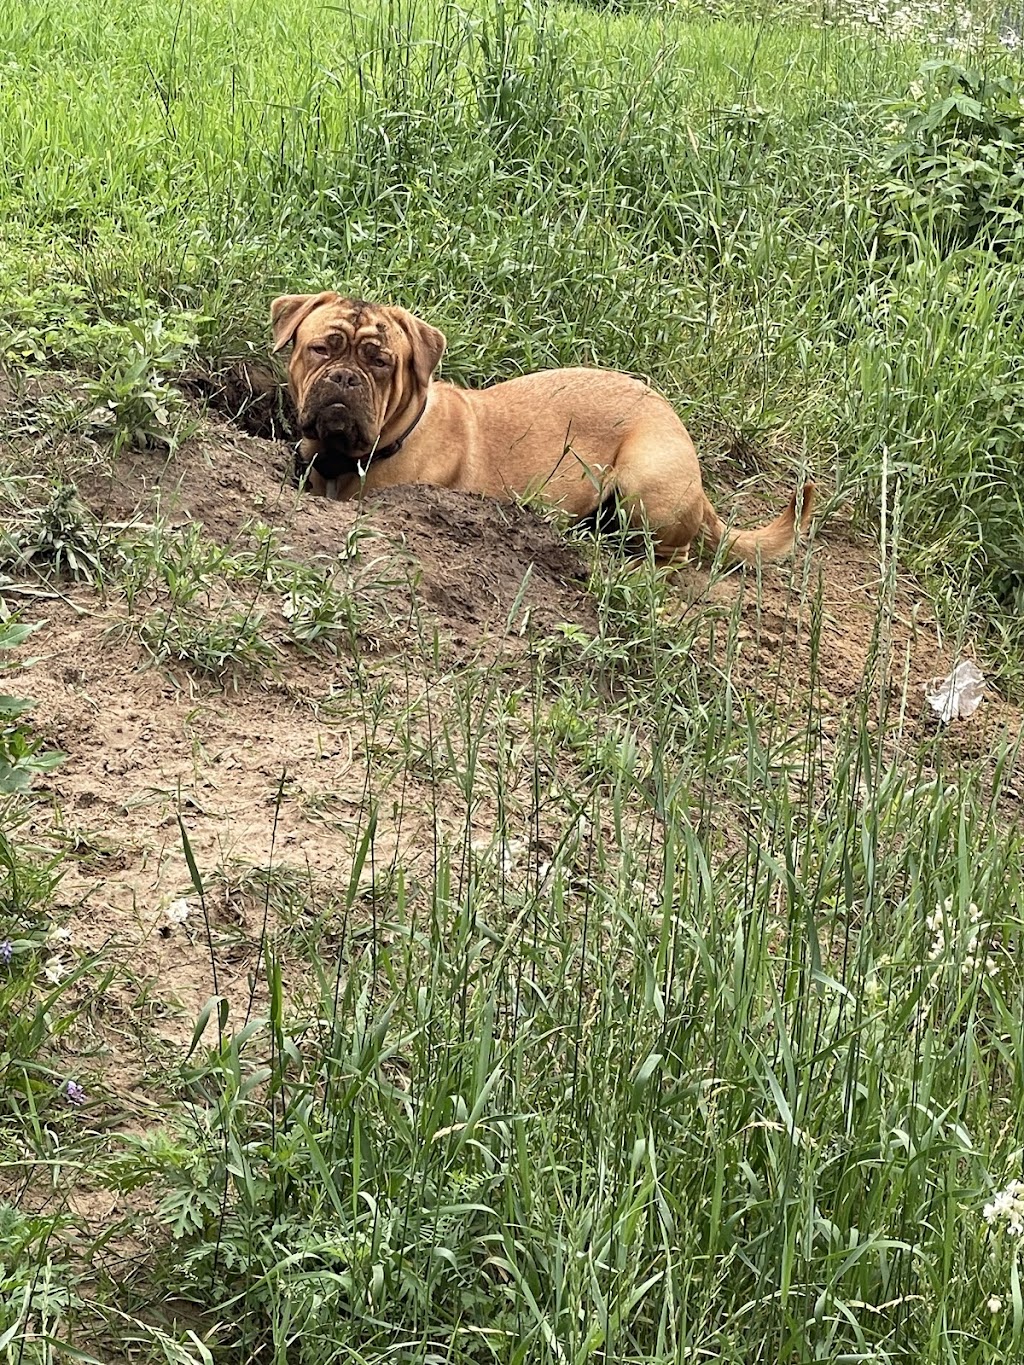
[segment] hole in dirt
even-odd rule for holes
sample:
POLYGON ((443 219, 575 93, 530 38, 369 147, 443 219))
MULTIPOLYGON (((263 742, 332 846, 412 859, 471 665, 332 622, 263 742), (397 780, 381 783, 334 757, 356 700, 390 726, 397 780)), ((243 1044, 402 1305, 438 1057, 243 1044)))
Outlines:
POLYGON ((270 440, 298 441, 299 437, 297 414, 287 385, 271 365, 264 362, 240 361, 212 372, 198 369, 185 372, 177 381, 179 389, 188 398, 202 402, 248 434, 270 440))

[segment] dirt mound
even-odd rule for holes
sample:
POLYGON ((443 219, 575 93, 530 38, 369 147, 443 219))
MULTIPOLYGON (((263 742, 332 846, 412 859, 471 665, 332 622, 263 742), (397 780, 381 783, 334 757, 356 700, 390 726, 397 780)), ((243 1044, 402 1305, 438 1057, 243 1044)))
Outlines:
POLYGON ((579 556, 542 521, 525 509, 472 495, 419 486, 384 490, 366 504, 366 523, 390 540, 400 539, 421 569, 420 594, 458 640, 496 627, 516 628, 512 618, 526 610, 533 625, 544 633, 563 620, 596 623, 591 605, 582 595, 586 575, 579 556))
MULTIPOLYGON (((343 587, 358 610, 357 628, 334 647, 301 648, 289 637, 283 588, 269 571, 245 580, 265 632, 284 642, 271 662, 231 688, 145 646, 145 621, 168 603, 164 580, 130 610, 117 592, 47 580, 28 599, 28 614, 44 624, 31 643, 37 661, 18 686, 36 699, 35 722, 68 757, 47 782, 51 806, 36 809, 37 834, 74 851, 60 892, 79 947, 110 947, 127 972, 121 999, 123 1029, 142 1008, 158 1037, 178 1046, 211 992, 244 997, 258 974, 260 945, 267 922, 297 934, 315 918, 319 934, 343 902, 371 809, 376 812, 373 883, 398 866, 406 878, 428 877, 439 841, 462 847, 512 822, 540 843, 565 816, 555 802, 541 817, 531 783, 516 791, 490 786, 486 773, 500 771, 490 711, 478 699, 493 667, 511 673, 512 690, 536 677, 532 641, 565 621, 589 638, 599 627, 580 558, 544 519, 521 507, 435 488, 406 486, 353 503, 331 503, 295 489, 288 445, 245 435, 237 426, 202 420, 197 435, 174 452, 124 452, 111 468, 97 443, 61 452, 60 470, 101 526, 168 527, 172 538, 200 527, 203 540, 253 564, 253 544, 271 545, 284 566, 350 574, 343 587), (479 770, 466 797, 464 755, 438 742, 461 724, 479 770), (180 817, 208 893, 203 924, 184 855, 180 817), (184 896, 193 908, 186 926, 168 927, 165 907, 184 896)), ((1020 730, 1020 714, 992 690, 972 724, 941 731, 924 698, 924 683, 948 672, 956 658, 913 582, 897 580, 879 635, 878 604, 883 591, 875 550, 832 523, 825 538, 788 567, 733 573, 714 581, 698 566, 676 572, 667 600, 683 632, 700 613, 695 646, 707 688, 725 687, 767 709, 780 733, 813 724, 825 759, 846 719, 866 698, 891 750, 934 735, 935 764, 994 753, 1000 732, 1020 730)), ((128 1084, 135 1054, 111 1041, 128 1084)), ((737 524, 755 524, 764 508, 734 507, 737 524)), ((569 791, 578 776, 568 762, 556 779, 569 791)), ((39 468, 31 436, 23 452, 27 469, 39 468)), ((204 584, 201 606, 219 605, 204 584)))
POLYGON ((428 607, 442 636, 459 646, 478 641, 486 633, 521 635, 524 613, 542 631, 561 621, 594 622, 593 609, 585 593, 586 572, 579 557, 544 519, 524 507, 440 488, 413 486, 382 490, 360 502, 336 503, 297 492, 291 481, 291 451, 285 445, 245 436, 228 426, 210 429, 169 457, 151 452, 125 452, 112 469, 79 477, 79 495, 100 522, 146 520, 157 513, 177 523, 198 523, 217 544, 231 548, 247 541, 256 521, 279 531, 289 556, 315 565, 347 552, 354 532, 376 536, 375 556, 393 556, 410 567, 417 601, 428 607))
MULTIPOLYGON (((381 811, 373 850, 376 868, 398 860, 411 877, 441 839, 466 839, 465 806, 444 795, 451 759, 437 753, 432 736, 480 671, 494 665, 530 676, 532 640, 564 620, 592 630, 597 624, 583 563, 547 522, 526 508, 435 488, 396 488, 357 503, 331 503, 295 489, 288 445, 246 435, 235 426, 196 417, 198 433, 175 450, 123 451, 111 465, 103 442, 72 432, 47 446, 49 465, 41 464, 37 433, 22 435, 24 398, 11 387, 0 402, 5 449, 33 495, 47 492, 40 471, 71 483, 99 531, 140 549, 120 550, 95 585, 49 576, 19 580, 17 605, 41 627, 32 637, 33 664, 17 685, 36 702, 33 723, 66 760, 37 790, 33 831, 43 842, 69 851, 56 914, 71 924, 76 951, 106 949, 124 969, 123 989, 112 988, 104 1008, 124 1016, 112 1022, 108 1052, 120 1086, 131 1086, 141 1062, 115 1040, 142 1009, 158 1037, 178 1046, 215 986, 206 923, 215 949, 217 991, 243 999, 257 973, 265 924, 294 933, 332 913, 346 890, 370 806, 381 811), (199 560, 182 559, 177 571, 198 576, 181 614, 201 634, 233 591, 271 648, 266 662, 241 678, 198 672, 193 660, 153 649, 159 622, 176 627, 175 586, 162 564, 144 565, 147 541, 160 527, 162 554, 199 536, 199 560), (329 582, 352 604, 353 628, 304 646, 287 611, 290 574, 305 583, 329 582), (207 889, 203 917, 186 863, 179 816, 207 889), (166 906, 184 896, 192 908, 186 925, 168 926, 166 906), (130 601, 121 581, 135 573, 143 586, 130 601), (266 572, 260 572, 258 546, 273 546, 266 572)), ((492 805, 484 798, 475 805, 481 828, 494 827, 492 805)), ((255 394, 248 414, 271 398, 255 394)))

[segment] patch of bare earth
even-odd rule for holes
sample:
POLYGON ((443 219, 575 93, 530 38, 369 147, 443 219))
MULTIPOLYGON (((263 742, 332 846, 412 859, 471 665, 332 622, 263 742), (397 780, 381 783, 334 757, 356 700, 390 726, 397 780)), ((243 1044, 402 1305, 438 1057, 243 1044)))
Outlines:
MULTIPOLYGON (((90 1065, 119 1103, 91 1111, 100 1124, 146 1127, 158 1112, 162 1068, 181 1056, 203 1004, 215 993, 230 999, 234 1020, 260 1005, 260 950, 265 932, 301 933, 314 927, 321 952, 333 950, 355 856, 373 806, 378 819, 369 880, 400 864, 408 878, 429 877, 438 840, 457 847, 498 828, 497 795, 486 784, 466 802, 458 753, 446 752, 438 737, 494 679, 530 694, 539 674, 534 642, 565 622, 591 633, 598 624, 580 559, 547 522, 522 508, 432 488, 405 487, 353 504, 328 503, 295 491, 287 447, 208 420, 176 453, 125 452, 114 465, 62 454, 83 502, 103 524, 196 526, 221 547, 251 552, 255 526, 272 529, 274 552, 299 565, 328 568, 347 555, 355 566, 349 585, 362 610, 354 634, 333 652, 290 645, 254 673, 209 679, 174 658, 156 661, 138 631, 151 601, 127 607, 121 593, 45 579, 11 601, 42 626, 30 643, 35 662, 16 686, 36 700, 35 723, 67 758, 39 790, 34 834, 69 855, 59 895, 78 950, 106 953, 118 972, 71 1045, 94 1054, 90 1065), (183 849, 182 826, 207 889, 201 912, 183 849), (190 903, 185 924, 169 924, 167 906, 182 897, 190 903)), ((782 727, 799 728, 811 707, 825 754, 864 695, 894 754, 932 735, 934 768, 988 756, 1021 729, 1021 712, 992 690, 972 722, 942 730, 926 705, 925 684, 948 673, 956 657, 912 580, 897 579, 880 637, 876 625, 881 579, 875 550, 833 522, 795 566, 710 578, 698 565, 679 570, 673 590, 682 628, 699 612, 698 649, 707 682, 772 705, 782 727), (727 652, 728 619, 738 615, 739 650, 727 652)), ((566 816, 555 798, 539 817, 532 765, 509 763, 501 800, 505 820, 553 840, 566 816)), ((97 1226, 132 1211, 84 1188, 75 1196, 83 1218, 97 1226)), ((286 632, 279 593, 260 590, 268 631, 286 632)), ((487 723, 481 736, 463 735, 462 750, 478 742, 485 774, 497 742, 487 723)), ((28 469, 39 452, 21 436, 8 449, 28 469)), ((763 510, 742 507, 736 521, 752 525, 763 510)), ((571 764, 551 782, 572 780, 571 764)), ((130 1256, 130 1238, 115 1243, 130 1256)))
POLYGON ((371 610, 356 639, 356 661, 320 650, 289 650, 257 677, 205 682, 173 659, 157 665, 125 621, 125 606, 79 584, 31 601, 25 615, 45 623, 31 642, 36 660, 22 685, 35 699, 34 722, 68 756, 45 785, 53 808, 39 823, 75 853, 60 891, 81 948, 129 947, 135 986, 158 1013, 155 1035, 177 1045, 189 1037, 199 1007, 213 992, 247 999, 271 883, 296 887, 314 913, 345 888, 370 801, 383 808, 401 796, 401 815, 379 817, 374 857, 415 871, 420 855, 432 857, 434 833, 462 837, 465 813, 437 799, 427 727, 467 669, 509 670, 528 653, 531 639, 563 621, 593 625, 581 562, 544 521, 523 509, 433 488, 396 489, 358 506, 300 496, 288 483, 285 449, 224 429, 192 441, 171 459, 151 454, 122 454, 115 471, 80 476, 79 495, 102 522, 197 523, 222 546, 248 545, 254 520, 273 527, 289 560, 312 565, 334 561, 356 524, 371 610), (207 909, 217 943, 216 980, 204 929, 194 921, 163 936, 168 901, 194 895, 183 848, 182 823, 199 869, 211 881, 207 909), (420 761, 408 767, 393 746, 421 745, 420 761))
MULTIPOLYGON (((836 516, 787 571, 780 565, 759 575, 752 571, 730 572, 709 584, 707 575, 689 567, 681 573, 681 586, 690 603, 705 612, 699 635, 707 662, 739 696, 755 696, 770 705, 782 732, 811 728, 827 760, 843 727, 860 715, 877 738, 876 751, 889 760, 914 754, 926 774, 954 776, 966 763, 992 771, 1000 754, 1019 745, 1024 729, 1024 713, 989 680, 980 709, 971 718, 944 724, 927 700, 960 659, 982 660, 975 640, 947 638, 929 601, 911 575, 883 571, 876 547, 836 516), (737 618, 736 642, 730 645, 723 621, 737 618)), ((1003 796, 1014 802, 1016 788, 1024 793, 1024 774, 1019 753, 1011 768, 1020 780, 1002 788, 1003 796)), ((743 523, 757 520, 756 510, 743 523)))

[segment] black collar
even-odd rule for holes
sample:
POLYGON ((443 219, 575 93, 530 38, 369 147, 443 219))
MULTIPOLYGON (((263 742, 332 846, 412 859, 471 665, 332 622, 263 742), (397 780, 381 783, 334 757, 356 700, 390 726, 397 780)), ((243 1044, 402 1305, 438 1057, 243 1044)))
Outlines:
POLYGON ((398 439, 383 447, 378 447, 371 451, 368 458, 370 461, 387 459, 398 453, 407 439, 412 433, 423 417, 427 406, 427 399, 410 425, 398 439))

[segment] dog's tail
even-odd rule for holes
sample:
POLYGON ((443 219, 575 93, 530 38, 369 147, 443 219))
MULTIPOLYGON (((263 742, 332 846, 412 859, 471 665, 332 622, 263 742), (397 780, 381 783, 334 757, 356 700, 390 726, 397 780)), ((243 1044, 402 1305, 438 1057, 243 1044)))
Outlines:
POLYGON ((801 535, 805 533, 811 521, 816 493, 815 484, 808 480, 799 493, 794 494, 786 510, 768 525, 754 530, 738 531, 729 529, 720 519, 705 495, 702 528, 709 545, 715 549, 724 539, 728 557, 753 563, 760 559, 764 561, 780 559, 791 553, 797 538, 797 526, 801 535))

